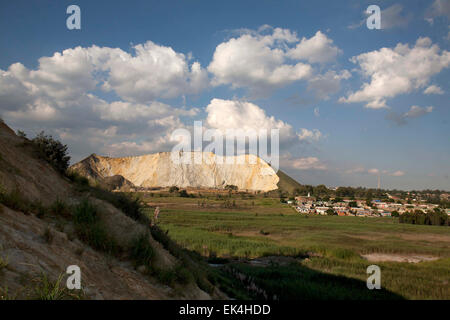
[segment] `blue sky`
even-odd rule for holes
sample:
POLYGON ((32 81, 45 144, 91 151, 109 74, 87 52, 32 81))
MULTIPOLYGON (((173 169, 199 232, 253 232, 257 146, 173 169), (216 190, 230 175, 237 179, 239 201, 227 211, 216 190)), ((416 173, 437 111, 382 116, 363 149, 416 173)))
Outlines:
POLYGON ((23 129, 31 135, 43 128, 68 143, 74 161, 80 160, 93 152, 118 156, 171 150, 167 137, 174 128, 192 125, 194 120, 200 120, 217 129, 221 125, 210 120, 230 118, 238 125, 247 117, 249 125, 281 128, 281 168, 303 183, 375 187, 380 174, 383 187, 407 189, 439 188, 450 190, 449 97, 450 36, 449 29, 450 4, 448 0, 417 1, 188 1, 3 1, 0 5, 0 112, 3 119, 15 129, 23 129), (382 30, 368 30, 365 11, 372 3, 381 7, 382 30), (81 30, 68 30, 66 9, 72 3, 81 8, 81 30))

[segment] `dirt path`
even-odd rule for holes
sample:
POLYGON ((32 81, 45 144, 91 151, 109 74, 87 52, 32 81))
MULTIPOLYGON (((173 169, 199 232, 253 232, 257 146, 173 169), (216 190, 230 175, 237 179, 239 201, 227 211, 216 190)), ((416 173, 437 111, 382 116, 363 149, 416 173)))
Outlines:
POLYGON ((377 253, 373 253, 371 254, 362 255, 362 257, 372 262, 401 262, 416 263, 424 261, 432 261, 440 259, 437 257, 426 255, 395 254, 377 253))

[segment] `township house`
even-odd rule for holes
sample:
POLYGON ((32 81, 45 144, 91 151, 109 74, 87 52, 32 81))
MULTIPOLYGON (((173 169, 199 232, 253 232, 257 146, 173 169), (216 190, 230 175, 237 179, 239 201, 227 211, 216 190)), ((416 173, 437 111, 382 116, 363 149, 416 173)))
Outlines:
POLYGON ((333 209, 337 214, 339 216, 345 216, 350 214, 350 212, 348 208, 344 206, 337 206, 333 207, 333 209))
POLYGON ((300 213, 308 214, 309 213, 315 213, 314 204, 316 202, 316 198, 315 197, 311 197, 309 193, 308 192, 308 196, 299 196, 295 197, 296 202, 298 205, 296 206, 296 210, 300 213))
POLYGON ((299 196, 295 197, 296 202, 299 204, 314 203, 316 200, 316 198, 309 195, 308 193, 308 196, 299 196))
POLYGON ((323 215, 327 215, 327 209, 328 211, 329 207, 316 207, 315 209, 317 214, 323 215))

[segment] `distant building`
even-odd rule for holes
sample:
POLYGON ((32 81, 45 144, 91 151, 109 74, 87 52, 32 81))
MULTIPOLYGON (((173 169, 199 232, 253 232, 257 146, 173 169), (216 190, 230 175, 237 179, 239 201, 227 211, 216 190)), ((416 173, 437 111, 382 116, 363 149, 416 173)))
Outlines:
POLYGON ((311 203, 316 201, 316 198, 311 196, 310 195, 309 193, 308 196, 299 196, 295 197, 295 201, 296 200, 298 204, 305 203, 311 203))
POLYGON ((311 211, 309 208, 301 206, 297 206, 296 208, 297 212, 301 213, 306 214, 310 213, 311 211))
POLYGON ((330 208, 326 207, 316 207, 315 209, 317 214, 323 215, 327 215, 327 210, 330 208))

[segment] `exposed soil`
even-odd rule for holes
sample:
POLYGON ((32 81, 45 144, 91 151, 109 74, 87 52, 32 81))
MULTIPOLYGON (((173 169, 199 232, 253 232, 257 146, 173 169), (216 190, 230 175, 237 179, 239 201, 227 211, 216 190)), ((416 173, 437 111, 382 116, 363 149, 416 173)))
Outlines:
POLYGON ((416 263, 424 261, 432 261, 437 260, 440 258, 427 255, 421 255, 399 254, 376 253, 375 253, 370 253, 372 254, 366 254, 361 256, 371 262, 401 262, 416 263))

